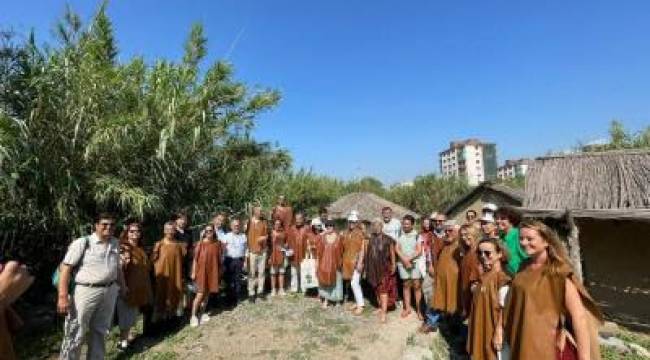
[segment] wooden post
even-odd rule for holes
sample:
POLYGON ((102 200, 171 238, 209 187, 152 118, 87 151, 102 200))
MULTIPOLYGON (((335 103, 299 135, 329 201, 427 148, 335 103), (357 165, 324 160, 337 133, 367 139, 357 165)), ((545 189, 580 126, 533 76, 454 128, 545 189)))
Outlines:
POLYGON ((583 276, 582 269, 580 248, 579 239, 579 230, 570 211, 567 211, 566 217, 567 223, 569 227, 569 232, 567 238, 569 254, 570 259, 574 268, 576 277, 582 281, 584 281, 583 276))

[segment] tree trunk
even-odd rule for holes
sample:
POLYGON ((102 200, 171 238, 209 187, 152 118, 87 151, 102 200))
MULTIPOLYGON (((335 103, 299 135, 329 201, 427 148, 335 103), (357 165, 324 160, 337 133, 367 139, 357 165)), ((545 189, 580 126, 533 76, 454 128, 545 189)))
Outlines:
POLYGON ((570 229, 567 238, 568 248, 569 252, 569 256, 575 271, 575 274, 580 281, 583 281, 581 257, 579 239, 579 230, 569 210, 566 217, 568 225, 570 229))

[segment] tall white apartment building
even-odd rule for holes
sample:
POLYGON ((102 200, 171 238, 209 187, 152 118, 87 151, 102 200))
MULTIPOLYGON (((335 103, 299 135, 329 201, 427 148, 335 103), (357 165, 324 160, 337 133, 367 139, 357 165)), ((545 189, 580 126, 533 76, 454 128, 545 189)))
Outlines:
POLYGON ((529 166, 531 162, 529 159, 517 159, 515 160, 506 160, 504 165, 499 167, 497 170, 497 178, 502 180, 514 178, 520 176, 525 176, 528 170, 529 166))
POLYGON ((440 171, 443 176, 456 176, 466 178, 469 184, 475 186, 486 180, 492 180, 496 179, 497 171, 496 146, 494 143, 489 143, 483 142, 477 139, 469 139, 460 141, 451 141, 449 149, 439 152, 439 161, 440 171))

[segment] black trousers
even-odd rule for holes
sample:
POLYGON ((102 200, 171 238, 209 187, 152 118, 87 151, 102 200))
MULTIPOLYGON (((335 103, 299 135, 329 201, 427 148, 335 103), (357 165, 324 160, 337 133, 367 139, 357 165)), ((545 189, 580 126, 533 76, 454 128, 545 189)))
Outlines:
POLYGON ((241 293, 241 280, 242 272, 244 265, 244 258, 238 258, 226 257, 224 261, 225 273, 226 280, 228 285, 228 297, 230 301, 237 302, 238 298, 241 293))

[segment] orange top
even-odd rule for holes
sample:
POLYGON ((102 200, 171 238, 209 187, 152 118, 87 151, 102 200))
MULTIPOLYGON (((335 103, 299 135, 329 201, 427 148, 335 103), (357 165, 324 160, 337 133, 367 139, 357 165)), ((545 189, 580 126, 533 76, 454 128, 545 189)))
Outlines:
POLYGON ((356 264, 358 256, 363 247, 364 235, 360 229, 356 228, 351 231, 347 231, 342 234, 343 257, 342 268, 342 276, 344 280, 351 280, 356 264))
POLYGON ((294 225, 290 227, 290 228, 287 234, 287 244, 294 252, 291 258, 291 264, 295 266, 299 266, 302 261, 305 257, 305 255, 307 248, 307 243, 309 235, 311 231, 308 225, 304 225, 300 228, 298 228, 294 225))
POLYGON ((338 234, 335 233, 331 233, 327 235, 321 235, 317 244, 317 256, 318 262, 317 275, 320 286, 329 287, 335 285, 336 281, 336 273, 341 269, 343 250, 342 242, 338 234))
POLYGON ((277 231, 273 230, 271 234, 271 248, 270 255, 269 264, 274 267, 279 267, 284 265, 284 260, 285 256, 283 252, 282 253, 282 249, 285 245, 286 241, 285 231, 277 231))
POLYGON ((221 259, 222 251, 221 244, 217 241, 201 241, 194 247, 195 263, 195 283, 200 293, 218 293, 221 273, 221 259))
POLYGON ((266 250, 266 241, 258 241, 259 237, 263 236, 268 235, 268 230, 266 221, 259 219, 250 219, 248 223, 247 230, 247 242, 248 248, 251 253, 259 254, 265 250, 266 250))

